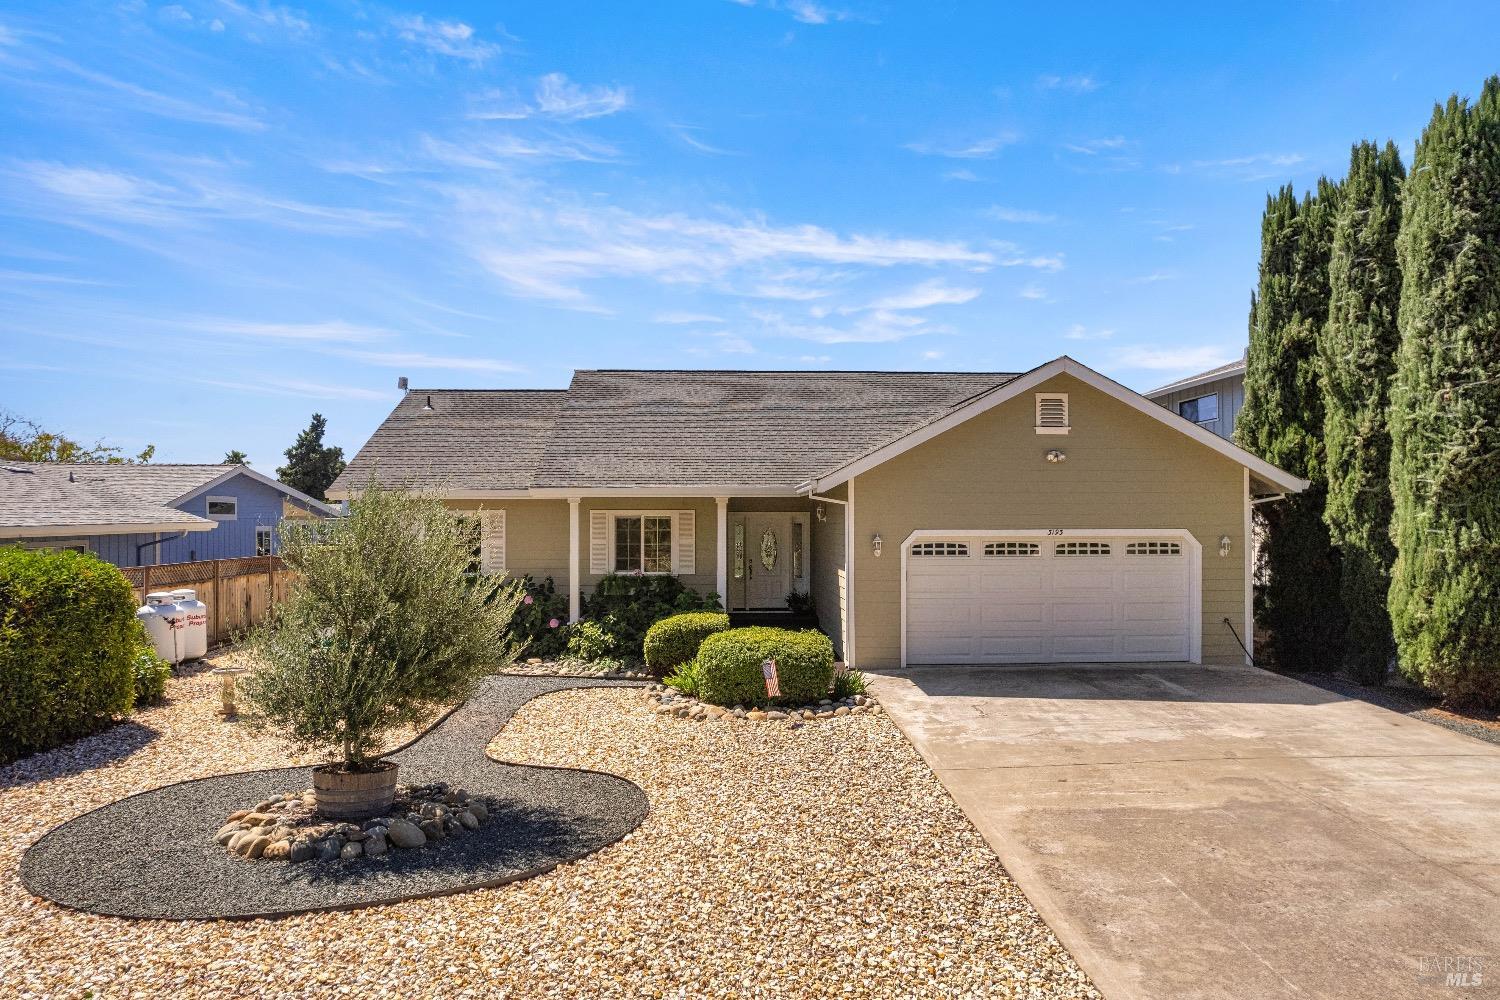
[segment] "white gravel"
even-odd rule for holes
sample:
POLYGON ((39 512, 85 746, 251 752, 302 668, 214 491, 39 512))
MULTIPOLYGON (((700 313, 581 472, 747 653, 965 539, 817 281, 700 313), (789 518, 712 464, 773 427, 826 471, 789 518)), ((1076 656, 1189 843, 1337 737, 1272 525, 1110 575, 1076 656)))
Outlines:
POLYGON ((170 704, 142 712, 131 724, 0 770, 0 995, 26 997, 430 996, 435 997, 1098 997, 1093 989, 905 739, 881 716, 852 716, 801 729, 692 722, 654 715, 639 690, 584 690, 545 696, 524 707, 491 747, 492 755, 523 762, 597 768, 627 777, 646 790, 652 813, 627 840, 548 875, 506 887, 364 910, 249 922, 134 922, 75 913, 28 896, 15 877, 17 858, 27 845, 56 823, 121 796, 184 778, 288 763, 284 748, 214 719, 215 680, 202 674, 169 682, 170 704))

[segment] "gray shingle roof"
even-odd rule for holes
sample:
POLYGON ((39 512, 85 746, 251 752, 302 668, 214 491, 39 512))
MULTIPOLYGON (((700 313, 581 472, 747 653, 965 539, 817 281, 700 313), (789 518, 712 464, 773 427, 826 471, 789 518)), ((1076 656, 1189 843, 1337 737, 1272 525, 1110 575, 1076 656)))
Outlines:
POLYGON ((362 488, 373 473, 381 485, 479 490, 522 490, 531 486, 532 476, 565 395, 565 390, 420 390, 413 390, 404 397, 331 487, 333 493, 362 488), (424 410, 430 397, 432 410, 424 410))
POLYGON ((1247 364, 1246 359, 1242 358, 1193 375, 1187 376, 1143 393, 1148 398, 1153 398, 1173 391, 1179 388, 1197 384, 1215 379, 1243 373, 1247 364))
POLYGON ((942 415, 962 403, 1015 377, 1011 373, 676 371, 578 371, 566 392, 413 390, 395 408, 332 490, 356 489, 377 468, 381 483, 455 490, 569 489, 730 485, 790 491, 805 480, 830 471, 942 415), (422 410, 430 394, 433 411, 422 410))
POLYGON ((143 466, 6 462, 0 463, 0 534, 7 528, 33 529, 57 527, 59 533, 142 524, 174 524, 185 528, 214 526, 214 522, 170 507, 167 502, 227 472, 232 466, 143 466))

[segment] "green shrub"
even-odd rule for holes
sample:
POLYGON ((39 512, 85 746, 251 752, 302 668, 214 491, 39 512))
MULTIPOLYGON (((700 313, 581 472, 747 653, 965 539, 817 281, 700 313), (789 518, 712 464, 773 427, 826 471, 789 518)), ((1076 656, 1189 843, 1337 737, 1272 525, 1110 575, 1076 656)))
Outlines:
POLYGON ((794 590, 787 594, 786 601, 788 610, 794 614, 813 614, 816 609, 814 597, 811 592, 799 592, 794 590))
POLYGON ((150 645, 142 636, 142 641, 137 647, 131 663, 134 677, 134 702, 136 706, 154 704, 162 700, 165 694, 166 681, 171 676, 171 665, 156 654, 150 645))
POLYGON ((96 731, 130 710, 134 696, 132 661, 142 629, 134 617, 135 601, 131 588, 118 569, 90 554, 58 551, 30 551, 13 546, 0 548, 0 761, 7 761, 61 744, 96 731))
POLYGON ((608 633, 614 636, 618 644, 613 656, 639 660, 644 658, 644 639, 649 628, 658 621, 678 613, 721 610, 718 594, 701 595, 684 584, 677 577, 669 575, 609 574, 600 579, 593 593, 582 601, 581 618, 600 622, 608 633))
POLYGON ((831 695, 833 699, 841 699, 866 693, 867 689, 865 677, 861 672, 847 669, 834 673, 831 695))
POLYGON ((524 595, 511 624, 511 636, 522 646, 520 655, 552 660, 562 655, 567 648, 568 636, 568 600, 566 595, 557 593, 552 576, 538 583, 529 575, 521 579, 524 595))
POLYGON ((834 659, 831 641, 817 630, 794 631, 765 627, 733 629, 708 636, 700 647, 696 662, 699 679, 698 698, 723 706, 738 704, 763 706, 772 703, 801 704, 827 697, 832 676, 834 659), (762 663, 768 659, 777 661, 780 695, 776 700, 767 697, 762 663))
POLYGON ((702 641, 710 635, 729 629, 728 614, 709 611, 678 614, 661 620, 649 627, 644 640, 644 659, 652 674, 657 677, 663 677, 696 656, 702 641))
POLYGON ((594 621, 581 621, 569 627, 566 649, 570 657, 589 662, 618 658, 619 639, 602 624, 594 621))
POLYGON ((697 660, 693 659, 679 665, 673 672, 664 679, 665 684, 691 697, 700 697, 702 688, 702 671, 697 660))

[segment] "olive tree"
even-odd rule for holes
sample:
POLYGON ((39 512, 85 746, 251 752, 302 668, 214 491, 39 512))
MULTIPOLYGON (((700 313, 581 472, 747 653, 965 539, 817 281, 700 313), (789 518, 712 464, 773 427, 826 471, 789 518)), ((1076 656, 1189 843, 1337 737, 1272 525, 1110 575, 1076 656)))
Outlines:
POLYGON ((472 541, 468 528, 436 497, 380 488, 372 479, 344 517, 283 527, 280 552, 293 576, 289 597, 250 638, 261 665, 243 683, 250 724, 282 733, 300 748, 338 753, 346 771, 370 770, 382 735, 394 728, 420 723, 440 709, 468 697, 483 674, 514 660, 517 650, 510 636, 510 622, 523 594, 518 582, 469 574, 472 541))

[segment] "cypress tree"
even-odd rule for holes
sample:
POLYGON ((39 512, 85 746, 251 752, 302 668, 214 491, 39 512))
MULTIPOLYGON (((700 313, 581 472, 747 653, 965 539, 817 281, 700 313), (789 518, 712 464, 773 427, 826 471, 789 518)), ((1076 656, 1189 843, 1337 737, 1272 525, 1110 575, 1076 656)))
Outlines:
POLYGON ((1454 96, 1435 111, 1418 144, 1404 194, 1398 253, 1404 279, 1399 315, 1401 341, 1391 405, 1393 533, 1398 555, 1393 568, 1389 603, 1402 669, 1459 704, 1500 705, 1500 77, 1491 77, 1473 105, 1454 96))
POLYGON ((1272 634, 1271 652, 1279 668, 1296 671, 1320 669, 1339 661, 1345 618, 1338 589, 1339 563, 1323 519, 1326 486, 1318 344, 1328 313, 1328 268, 1339 189, 1335 183, 1320 178, 1317 192, 1298 201, 1290 184, 1268 198, 1263 223, 1259 284, 1252 303, 1244 405, 1236 424, 1235 439, 1247 449, 1312 483, 1308 490, 1257 508, 1266 538, 1260 550, 1266 582, 1258 596, 1258 612, 1272 634))
POLYGON ((284 452, 288 463, 277 469, 277 477, 281 482, 318 500, 326 500, 326 491, 346 466, 341 447, 323 445, 327 421, 321 414, 313 413, 308 427, 299 433, 293 445, 284 452))
POLYGON ((1329 316, 1320 344, 1328 498, 1323 516, 1341 557, 1341 599, 1348 616, 1344 658, 1355 677, 1366 684, 1383 682, 1394 649, 1386 596, 1395 549, 1391 541, 1390 438, 1386 414, 1400 336, 1397 320, 1402 287, 1395 243, 1401 220, 1401 189, 1405 173, 1396 145, 1364 142, 1354 146, 1334 223, 1329 272, 1329 316))

